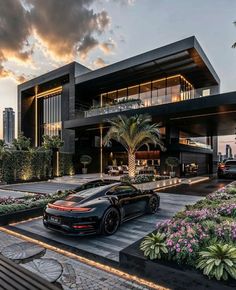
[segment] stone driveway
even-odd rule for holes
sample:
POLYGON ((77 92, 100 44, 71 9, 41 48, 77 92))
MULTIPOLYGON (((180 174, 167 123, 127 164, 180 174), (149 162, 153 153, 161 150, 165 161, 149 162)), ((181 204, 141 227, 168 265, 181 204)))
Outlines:
POLYGON ((157 222, 160 222, 170 218, 177 212, 184 208, 185 204, 193 204, 202 197, 163 193, 159 193, 161 197, 161 202, 159 211, 153 215, 144 215, 131 221, 124 223, 114 235, 110 236, 69 237, 59 233, 56 233, 44 228, 41 217, 30 221, 22 222, 14 226, 15 229, 24 230, 26 235, 36 234, 38 239, 49 239, 47 240, 58 242, 75 249, 78 251, 82 250, 86 252, 90 255, 94 255, 103 259, 107 259, 118 263, 119 259, 119 252, 126 247, 140 239, 155 229, 157 222))

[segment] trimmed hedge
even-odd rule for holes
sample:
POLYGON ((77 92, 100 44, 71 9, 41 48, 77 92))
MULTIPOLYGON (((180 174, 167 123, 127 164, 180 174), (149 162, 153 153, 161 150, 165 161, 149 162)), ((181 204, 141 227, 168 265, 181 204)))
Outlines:
POLYGON ((60 158, 59 170, 59 174, 60 176, 67 175, 73 175, 75 173, 73 159, 73 154, 64 152, 60 152, 59 154, 60 158))
POLYGON ((22 151, 18 150, 13 150, 4 153, 0 161, 0 179, 8 183, 16 182, 21 181, 40 180, 49 178, 51 173, 51 152, 48 150, 39 151, 39 150, 22 151))

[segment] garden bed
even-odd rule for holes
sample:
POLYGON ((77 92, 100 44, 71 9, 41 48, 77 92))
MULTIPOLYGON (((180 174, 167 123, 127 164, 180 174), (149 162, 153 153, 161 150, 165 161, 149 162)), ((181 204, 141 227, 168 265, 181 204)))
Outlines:
POLYGON ((29 219, 38 217, 42 215, 43 213, 44 207, 36 207, 32 208, 23 210, 17 211, 13 213, 4 214, 0 215, 0 226, 4 226, 9 224, 27 220, 29 219))
POLYGON ((179 178, 170 178, 168 179, 160 180, 148 182, 138 184, 134 184, 135 186, 136 187, 141 190, 153 190, 170 186, 175 185, 176 185, 180 182, 179 178))
POLYGON ((125 175, 120 178, 121 181, 129 183, 133 185, 137 188, 141 190, 153 190, 161 188, 175 185, 179 184, 181 180, 179 178, 175 177, 171 178, 170 176, 158 176, 142 174, 143 175, 138 175, 133 178, 128 177, 130 176, 125 175))
POLYGON ((64 198, 68 193, 67 191, 63 192, 58 192, 52 195, 39 195, 35 194, 27 195, 21 198, 0 198, 0 226, 6 225, 11 223, 18 222, 32 218, 38 217, 43 214, 43 210, 48 203, 56 201, 56 200, 64 198))
POLYGON ((120 252, 120 256, 119 260, 121 269, 127 271, 131 274, 136 275, 154 282, 161 286, 166 287, 171 289, 188 290, 235 290, 236 284, 226 285, 224 283, 211 280, 205 277, 200 273, 186 266, 181 266, 175 263, 166 261, 164 262, 158 261, 152 261, 144 257, 143 253, 140 249, 140 244, 142 240, 140 240, 129 246, 120 252))
POLYGON ((184 290, 185 280, 192 283, 186 288, 201 289, 199 285, 204 289, 208 287, 213 287, 210 289, 228 289, 224 287, 236 287, 236 183, 234 182, 229 185, 209 195, 195 204, 187 206, 185 210, 178 213, 171 219, 157 225, 157 229, 142 240, 124 250, 121 254, 121 266, 125 268, 129 267, 134 270, 138 274, 142 274, 147 278, 165 283, 165 276, 169 277, 173 276, 170 282, 166 281, 174 288, 179 287, 184 290), (207 280, 208 276, 211 280, 207 280))

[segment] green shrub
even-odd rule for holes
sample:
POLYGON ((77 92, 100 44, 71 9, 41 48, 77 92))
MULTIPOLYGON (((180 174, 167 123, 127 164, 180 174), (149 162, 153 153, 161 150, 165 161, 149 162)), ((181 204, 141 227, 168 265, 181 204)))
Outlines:
POLYGON ((131 184, 132 182, 132 178, 127 175, 123 175, 125 176, 121 176, 120 179, 121 182, 127 183, 131 184))
POLYGON ((5 153, 0 164, 1 168, 1 179, 6 182, 11 183, 11 182, 24 181, 35 180, 46 179, 50 177, 51 169, 51 152, 47 150, 38 150, 32 149, 28 151, 17 150, 13 150, 7 153, 5 153))
POLYGON ((59 155, 60 165, 59 163, 60 173, 59 171, 60 176, 67 175, 73 175, 75 173, 73 159, 73 155, 72 153, 60 152, 59 155))
POLYGON ((207 247, 205 251, 201 251, 199 254, 200 257, 196 267, 202 270, 203 270, 203 274, 208 276, 210 278, 217 278, 215 279, 220 280, 222 279, 227 280, 229 275, 230 276, 234 279, 236 279, 236 247, 232 245, 228 244, 217 244, 207 247))
POLYGON ((166 237, 164 233, 159 233, 159 232, 155 234, 153 232, 152 234, 145 237, 140 246, 140 249, 144 252, 144 256, 147 257, 148 257, 152 260, 157 259, 161 259, 163 255, 167 254, 168 253, 167 246, 165 241, 166 237))

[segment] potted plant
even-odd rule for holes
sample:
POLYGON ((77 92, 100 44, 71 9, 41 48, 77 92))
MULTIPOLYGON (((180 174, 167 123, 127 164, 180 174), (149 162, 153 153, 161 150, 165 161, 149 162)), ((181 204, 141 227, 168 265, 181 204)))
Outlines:
POLYGON ((175 177, 175 173, 174 168, 177 167, 178 167, 179 163, 179 159, 175 157, 168 157, 165 162, 167 166, 169 166, 171 168, 170 175, 171 177, 175 177))
POLYGON ((87 174, 87 170, 86 166, 90 164, 92 161, 92 157, 88 155, 83 155, 80 157, 80 161, 84 166, 82 169, 82 173, 85 174, 87 174))

